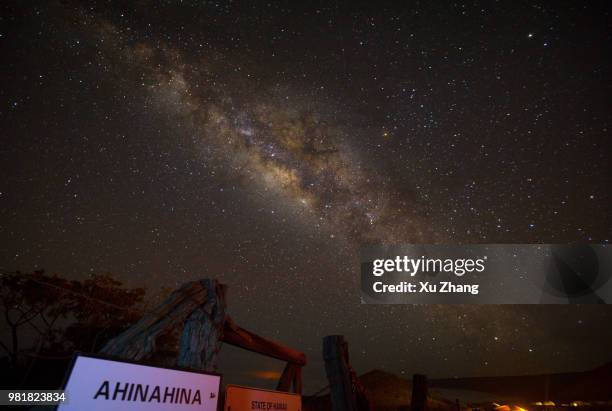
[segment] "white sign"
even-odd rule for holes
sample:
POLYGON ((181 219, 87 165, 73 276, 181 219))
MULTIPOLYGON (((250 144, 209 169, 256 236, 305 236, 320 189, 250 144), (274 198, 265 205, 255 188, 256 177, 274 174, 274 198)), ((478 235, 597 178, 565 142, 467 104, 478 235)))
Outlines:
POLYGON ((166 368, 162 368, 132 363, 78 355, 75 361, 65 386, 66 402, 60 405, 56 410, 65 411, 179 411, 216 411, 221 376, 166 368))
POLYGON ((292 393, 266 390, 233 385, 227 385, 224 411, 301 411, 301 395, 292 393))

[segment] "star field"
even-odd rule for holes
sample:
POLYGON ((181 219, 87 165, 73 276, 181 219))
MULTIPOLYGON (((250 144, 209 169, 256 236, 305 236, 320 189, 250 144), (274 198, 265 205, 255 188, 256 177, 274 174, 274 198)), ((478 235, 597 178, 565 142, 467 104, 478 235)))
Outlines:
MULTIPOLYGON (((612 321, 610 308, 590 306, 368 306, 359 304, 357 252, 364 245, 384 243, 607 243, 610 239, 610 53, 609 8, 603 3, 569 5, 479 2, 356 6, 347 3, 161 2, 155 4, 10 2, 2 6, 0 37, 3 53, 0 167, 0 268, 14 271, 40 268, 79 278, 98 272, 112 272, 129 285, 146 286, 151 294, 203 276, 217 277, 229 285, 229 311, 239 325, 306 351, 310 361, 305 374, 306 393, 326 386, 320 353, 322 336, 343 333, 349 341, 353 366, 361 373, 377 367, 405 376, 419 371, 435 377, 532 373, 588 369, 609 360, 612 331, 601 325, 612 321)), ((220 361, 230 379, 252 382, 248 369, 281 369, 281 364, 226 348, 220 361)))

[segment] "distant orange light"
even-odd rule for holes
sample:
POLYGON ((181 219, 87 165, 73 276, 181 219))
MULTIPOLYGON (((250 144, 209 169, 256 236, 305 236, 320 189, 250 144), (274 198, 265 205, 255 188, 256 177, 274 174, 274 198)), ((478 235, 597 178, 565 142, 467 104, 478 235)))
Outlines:
POLYGON ((525 408, 523 408, 519 406, 513 405, 514 406, 506 405, 498 405, 494 404, 495 406, 494 410, 495 409, 497 411, 530 411, 525 408))
POLYGON ((260 371, 256 371, 252 374, 257 378, 259 379, 270 380, 277 380, 281 377, 281 372, 273 370, 264 370, 260 371))

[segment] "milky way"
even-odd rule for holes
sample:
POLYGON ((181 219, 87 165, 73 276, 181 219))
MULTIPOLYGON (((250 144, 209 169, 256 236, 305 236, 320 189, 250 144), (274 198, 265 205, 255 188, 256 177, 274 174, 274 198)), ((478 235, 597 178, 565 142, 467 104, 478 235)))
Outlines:
POLYGON ((387 190, 385 180, 361 160, 359 154, 352 149, 350 125, 343 125, 323 115, 316 102, 277 96, 265 89, 249 93, 241 93, 240 87, 226 87, 233 79, 224 79, 222 68, 208 62, 206 57, 194 63, 185 63, 179 51, 164 46, 154 49, 147 43, 139 43, 129 46, 121 42, 121 37, 116 27, 106 24, 98 30, 100 42, 108 54, 102 58, 109 58, 125 70, 141 73, 139 77, 150 91, 152 98, 174 115, 187 119, 193 129, 195 146, 204 156, 205 160, 223 161, 244 185, 257 192, 275 191, 281 194, 289 204, 311 213, 316 225, 327 225, 358 244, 435 241, 434 232, 418 214, 409 200, 387 190))

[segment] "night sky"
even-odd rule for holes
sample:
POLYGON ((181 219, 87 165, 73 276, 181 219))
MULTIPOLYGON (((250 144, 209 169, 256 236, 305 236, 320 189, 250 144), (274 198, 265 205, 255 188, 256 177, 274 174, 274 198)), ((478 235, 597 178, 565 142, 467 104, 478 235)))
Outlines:
MULTIPOLYGON (((611 237, 610 206, 611 49, 610 8, 603 2, 407 2, 403 8, 377 2, 361 7, 344 2, 169 2, 12 2, 2 3, 0 41, 2 51, 0 176, 0 268, 12 271, 42 269, 76 278, 109 271, 130 286, 145 286, 151 294, 201 277, 217 277, 229 285, 229 313, 239 325, 304 351, 310 359, 305 372, 305 392, 312 392, 326 385, 321 354, 322 336, 343 333, 349 341, 353 365, 359 373, 377 368, 407 376, 420 371, 432 377, 516 374, 584 370, 612 360, 612 309, 602 306, 373 306, 360 304, 358 251, 363 245, 409 243, 608 243, 611 237)), ((281 363, 228 347, 222 349, 221 370, 231 380, 271 386, 264 378, 283 368, 281 363)))

